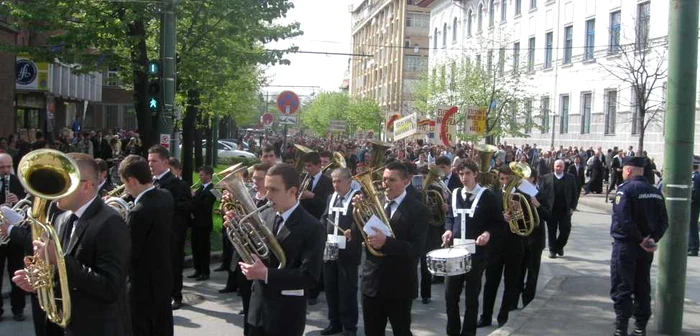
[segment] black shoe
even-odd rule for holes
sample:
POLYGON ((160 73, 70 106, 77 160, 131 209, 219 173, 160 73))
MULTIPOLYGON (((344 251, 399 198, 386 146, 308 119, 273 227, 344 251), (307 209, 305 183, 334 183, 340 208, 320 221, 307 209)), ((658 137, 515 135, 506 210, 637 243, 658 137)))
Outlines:
POLYGON ((183 302, 174 300, 172 301, 171 302, 171 306, 172 310, 177 310, 181 308, 182 307, 182 303, 183 302))
POLYGON ((197 276, 196 281, 202 281, 207 280, 211 277, 208 275, 202 275, 198 277, 197 276))
POLYGON ((328 325, 327 327, 323 329, 320 333, 320 335, 332 335, 341 333, 343 330, 341 326, 328 325))
POLYGON ((698 252, 699 251, 689 251, 687 254, 687 256, 697 257, 699 255, 698 252))
POLYGON ((616 329, 613 335, 614 336, 627 336, 627 331, 620 329, 616 329))
POLYGON ((238 291, 234 288, 224 288, 217 291, 220 293, 232 293, 238 291))
POLYGON ((422 298, 422 303, 425 304, 429 304, 431 302, 431 298, 422 298))
POLYGON ((317 304, 318 304, 318 299, 315 299, 309 298, 307 303, 308 303, 309 306, 313 306, 317 304))
POLYGON ((631 336, 646 336, 646 332, 645 329, 639 328, 635 328, 633 332, 628 335, 631 336))
POLYGON ((245 315, 245 310, 240 310, 238 314, 241 315, 245 315))
POLYGON ((196 272, 192 274, 187 276, 187 278, 197 278, 201 276, 201 274, 197 272, 196 272))
POLYGON ((13 317, 14 320, 20 322, 25 320, 26 319, 24 314, 22 313, 17 313, 19 314, 14 314, 13 317))
POLYGON ((479 328, 491 326, 492 324, 491 319, 487 320, 482 317, 477 322, 477 323, 476 327, 479 328))
POLYGON ((558 255, 563 257, 564 256, 564 252, 563 248, 558 251, 557 252, 558 255))
POLYGON ((214 268, 214 272, 219 272, 226 271, 230 268, 223 267, 225 266, 221 266, 219 267, 215 269, 214 268))
POLYGON ((551 251, 550 250, 548 257, 551 259, 556 259, 557 257, 555 252, 551 251))

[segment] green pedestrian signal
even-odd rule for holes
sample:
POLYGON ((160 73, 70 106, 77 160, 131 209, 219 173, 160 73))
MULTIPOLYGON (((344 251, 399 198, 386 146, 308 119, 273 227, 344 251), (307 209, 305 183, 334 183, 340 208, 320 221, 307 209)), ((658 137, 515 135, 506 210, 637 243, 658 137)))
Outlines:
POLYGON ((148 62, 147 73, 150 76, 159 76, 160 74, 160 68, 161 70, 160 62, 157 60, 152 60, 148 62))
POLYGON ((158 111, 159 106, 159 102, 157 97, 150 97, 149 102, 149 109, 154 112, 158 111))

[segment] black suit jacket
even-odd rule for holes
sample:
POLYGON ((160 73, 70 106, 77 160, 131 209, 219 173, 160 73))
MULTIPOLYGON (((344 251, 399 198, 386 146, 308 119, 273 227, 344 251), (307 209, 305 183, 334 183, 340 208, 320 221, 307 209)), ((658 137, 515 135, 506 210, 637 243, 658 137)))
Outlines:
POLYGON ((585 183, 585 166, 581 165, 580 165, 578 169, 576 168, 575 164, 571 164, 569 167, 567 172, 572 175, 576 178, 577 185, 580 189, 585 183))
MULTIPOLYGON (((101 197, 105 196, 114 189, 114 187, 109 178, 109 176, 107 176, 107 178, 102 186, 98 191, 98 193, 101 197)), ((116 195, 117 197, 120 195, 116 195)))
POLYGON ((458 174, 453 172, 450 177, 447 183, 445 183, 450 191, 454 190, 454 189, 463 187, 463 185, 459 178, 458 174))
MULTIPOLYGON (((562 178, 565 184, 564 188, 566 209, 567 213, 577 208, 578 196, 578 189, 575 177, 568 173, 564 173, 564 177, 562 178)), ((554 178, 555 180, 554 172, 543 176, 540 180, 540 186, 539 184, 540 193, 547 195, 546 203, 553 207, 555 195, 554 186, 554 178)))
POLYGON ((197 190, 192 198, 192 210, 193 220, 192 225, 193 229, 212 230, 213 228, 213 206, 216 200, 215 196, 211 192, 214 186, 214 183, 209 183, 205 189, 201 187, 197 190))
MULTIPOLYGON (((23 187, 20 182, 18 177, 14 174, 10 174, 10 185, 9 192, 14 194, 17 196, 18 200, 22 200, 26 195, 23 187)), ((4 191, 5 187, 3 186, 2 190, 0 190, 0 204, 5 204, 5 193, 4 191)), ((4 179, 1 180, 4 186, 4 179)))
POLYGON ((174 200, 173 224, 177 234, 179 231, 180 233, 188 227, 191 211, 192 200, 190 190, 186 183, 178 178, 170 172, 167 172, 164 176, 154 182, 154 187, 168 190, 171 194, 174 200))
POLYGON ((170 249, 171 223, 174 202, 170 193, 164 190, 154 189, 144 193, 129 213, 127 221, 131 233, 132 249, 129 297, 132 303, 155 304, 169 301, 172 288, 172 266, 170 249))
MULTIPOLYGON (((298 206, 291 214, 276 236, 286 256, 286 265, 284 269, 277 269, 279 262, 273 255, 267 263, 268 267, 268 275, 267 282, 258 280, 253 282, 247 322, 254 326, 263 327, 267 333, 277 335, 302 335, 305 327, 306 315, 306 295, 297 296, 281 294, 283 290, 292 290, 303 289, 305 294, 309 290, 317 285, 322 271, 325 230, 318 220, 311 215, 302 207, 298 206)), ((275 219, 275 212, 271 208, 261 213, 268 228, 272 231, 275 219)))
POLYGON ((314 193, 314 197, 310 199, 304 199, 299 202, 305 210, 306 209, 315 219, 320 219, 323 213, 326 208, 326 203, 329 195, 331 195, 334 191, 332 184, 332 180, 328 176, 321 174, 318 182, 312 191, 314 193))
POLYGON ((387 237, 386 243, 379 251, 387 256, 380 257, 374 256, 367 249, 366 254, 366 260, 363 267, 361 283, 361 290, 363 294, 372 297, 396 299, 411 299, 417 297, 417 265, 419 258, 423 251, 427 235, 429 212, 426 206, 417 200, 406 195, 390 220, 390 225, 395 237, 387 237))
MULTIPOLYGON (((338 226, 343 230, 352 229, 352 239, 346 242, 346 248, 339 250, 338 263, 345 264, 356 265, 360 265, 362 252, 361 249, 363 240, 361 234, 357 225, 354 225, 353 210, 354 208, 350 200, 345 215, 340 214, 338 226)), ((336 227, 330 223, 335 223, 336 212, 329 214, 329 210, 333 204, 331 204, 332 194, 328 200, 328 206, 321 219, 321 223, 326 225, 326 234, 332 234, 337 231, 336 227)), ((343 235, 339 231, 337 235, 343 235)))
POLYGON ((416 187, 411 184, 409 184, 406 188, 407 197, 411 197, 417 200, 422 203, 423 201, 423 194, 416 187))
POLYGON ((131 335, 131 327, 127 302, 126 282, 131 254, 131 240, 128 227, 116 211, 109 207, 98 196, 88 207, 81 217, 75 222, 72 239, 66 225, 72 214, 69 210, 57 216, 54 225, 62 242, 70 242, 63 245, 63 249, 72 305, 71 320, 66 329, 66 336, 99 335, 131 335))

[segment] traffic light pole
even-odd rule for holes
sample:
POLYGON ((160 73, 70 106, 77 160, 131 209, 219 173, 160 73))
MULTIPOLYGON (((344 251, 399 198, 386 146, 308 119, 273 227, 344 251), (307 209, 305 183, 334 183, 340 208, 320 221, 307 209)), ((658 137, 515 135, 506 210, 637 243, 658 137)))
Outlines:
POLYGON ((177 145, 179 142, 173 134, 173 120, 175 112, 176 71, 176 18, 175 14, 176 0, 164 0, 161 21, 161 57, 163 69, 163 91, 163 102, 157 128, 161 143, 165 137, 170 138, 169 146, 171 153, 178 151, 177 145))
POLYGON ((668 84, 665 131, 663 190, 667 205, 669 227, 659 245, 656 297, 657 330, 663 334, 678 335, 682 329, 686 278, 688 235, 690 216, 691 178, 689 173, 691 169, 694 140, 698 43, 698 17, 699 1, 669 0, 668 48, 668 84))

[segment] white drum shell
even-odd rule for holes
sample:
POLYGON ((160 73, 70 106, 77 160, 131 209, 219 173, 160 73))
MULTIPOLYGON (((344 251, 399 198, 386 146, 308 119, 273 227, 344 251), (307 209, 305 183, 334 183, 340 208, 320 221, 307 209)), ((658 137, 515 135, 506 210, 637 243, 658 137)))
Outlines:
POLYGON ((443 248, 429 252, 426 256, 426 263, 431 274, 439 276, 450 276, 459 275, 467 273, 471 270, 471 253, 465 249, 461 248, 443 248))

